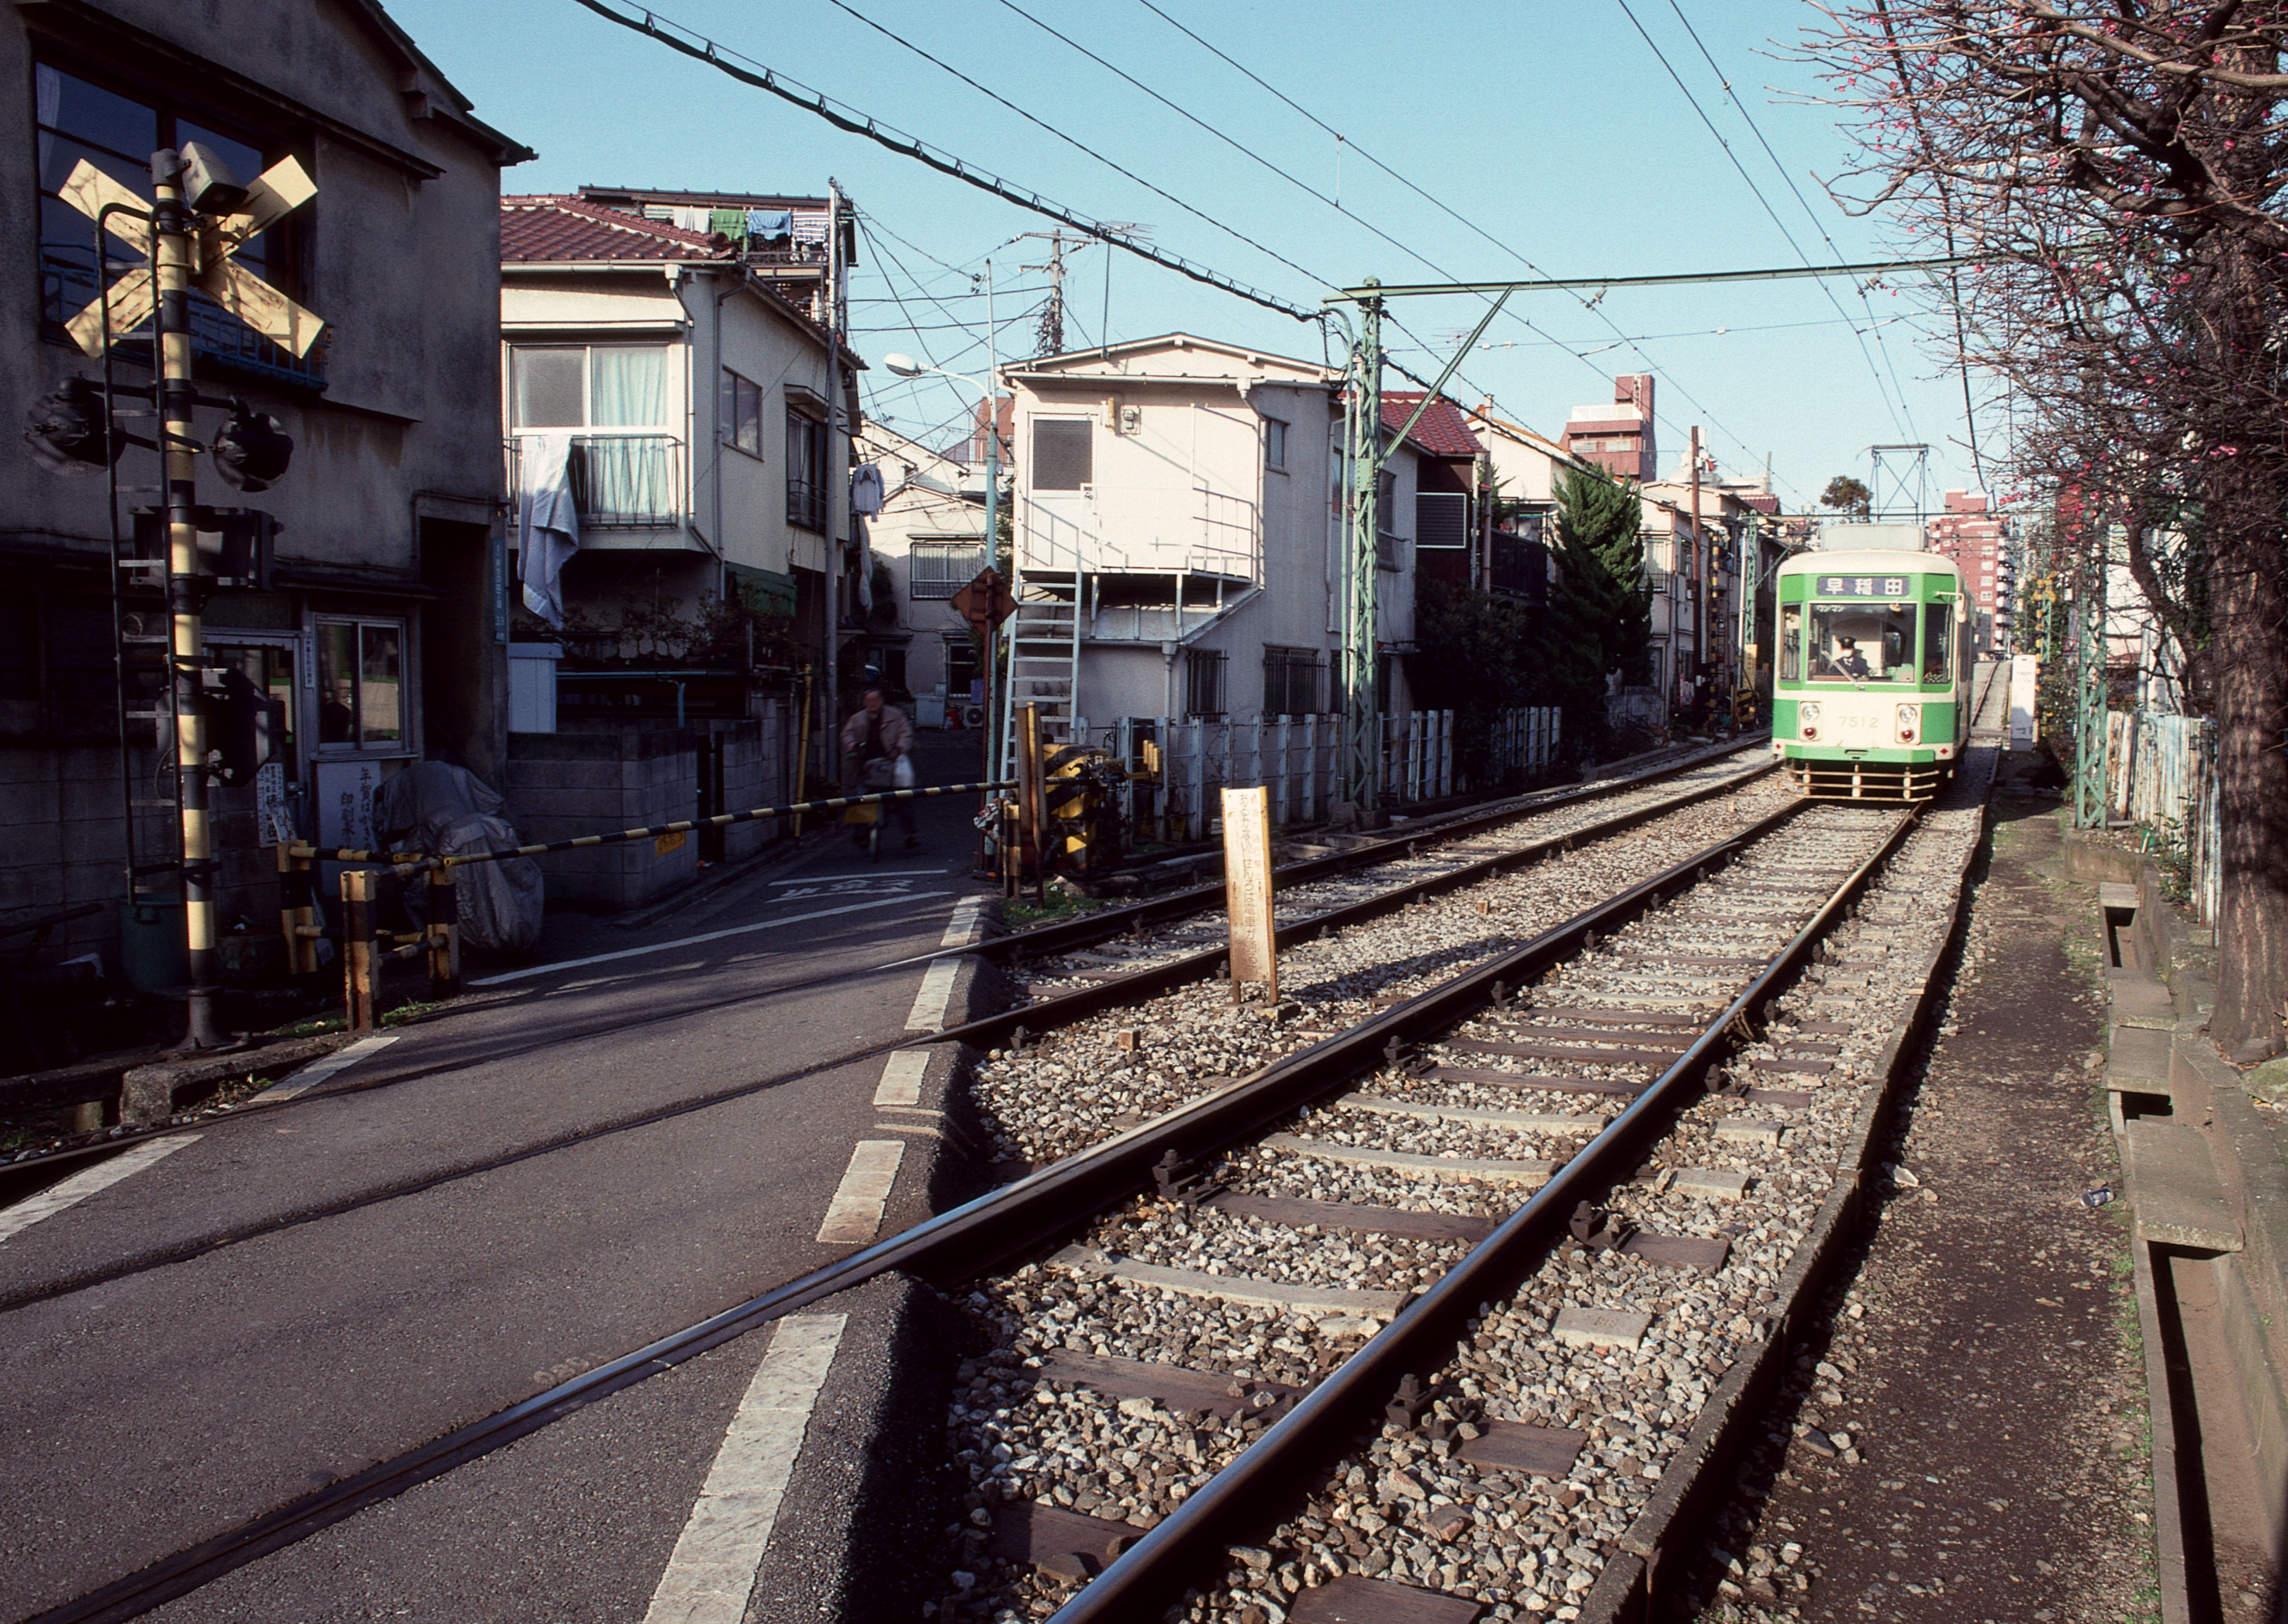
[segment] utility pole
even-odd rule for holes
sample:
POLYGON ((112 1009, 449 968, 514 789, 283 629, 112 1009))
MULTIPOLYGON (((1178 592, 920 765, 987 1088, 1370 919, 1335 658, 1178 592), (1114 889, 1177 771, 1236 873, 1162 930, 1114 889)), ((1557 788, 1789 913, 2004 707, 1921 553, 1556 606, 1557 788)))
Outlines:
MULTIPOLYGON (((1062 353, 1065 346, 1063 283, 1065 277, 1065 253, 1069 242, 1061 229, 1048 233, 1022 233, 1023 237, 1037 237, 1051 243, 1046 264, 1021 265, 1021 271, 1045 271, 1050 277, 1050 289, 1037 328, 1037 357, 1062 353)), ((1076 251, 1089 245, 1089 240, 1076 235, 1070 244, 1076 251)))
MULTIPOLYGON (((854 426, 846 409, 842 385, 841 353, 847 328, 846 260, 843 251, 842 234, 847 203, 836 178, 829 177, 827 320, 828 357, 829 489, 822 494, 830 533, 827 555, 832 566, 823 606, 827 680, 820 685, 821 714, 815 736, 822 740, 829 736, 842 717, 842 602, 851 587, 849 574, 855 552, 850 535, 846 504, 847 476, 836 482, 832 475, 833 428, 839 424, 846 463, 848 459, 854 426), (844 523, 841 534, 833 532, 836 502, 835 482, 842 485, 844 523)), ((830 749, 829 764, 836 759, 830 749)))
MULTIPOLYGON (((1363 822, 1378 804, 1377 655, 1380 477, 1383 469, 1380 329, 1384 302, 1370 295, 1361 300, 1362 336, 1354 353, 1352 463, 1350 575, 1345 598, 1343 661, 1345 701, 1342 749, 1343 796, 1363 822)), ((1377 286, 1377 278, 1366 279, 1367 288, 1377 286)))
POLYGON ((1693 614, 1695 675, 1697 678, 1710 663, 1706 642, 1708 595, 1710 587, 1701 514, 1700 430, 1696 424, 1689 432, 1689 480, 1694 592, 1693 614))

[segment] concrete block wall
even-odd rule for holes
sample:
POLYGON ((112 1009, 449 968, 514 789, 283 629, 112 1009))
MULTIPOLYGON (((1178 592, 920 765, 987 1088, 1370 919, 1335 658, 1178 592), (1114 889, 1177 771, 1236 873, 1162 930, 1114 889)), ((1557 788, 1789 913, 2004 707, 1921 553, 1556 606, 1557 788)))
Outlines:
MULTIPOLYGON (((510 734, 506 794, 520 832, 528 842, 545 842, 687 820, 694 814, 698 736, 689 729, 629 727, 575 733, 510 734)), ((615 911, 640 905, 688 883, 697 873, 698 842, 688 835, 584 848, 540 858, 548 905, 615 911)))
MULTIPOLYGON (((107 904, 102 911, 57 927, 42 960, 52 963, 97 951, 109 973, 118 973, 119 908, 127 897, 120 759, 115 745, 106 744, 0 749, 0 925, 27 921, 90 901, 107 904)), ((218 867, 217 894, 218 921, 225 929, 243 916, 258 929, 276 930, 277 887, 274 856, 258 838, 252 789, 209 791, 218 867)), ((172 808, 138 810, 137 855, 143 864, 171 860, 178 851, 179 831, 172 808)), ((157 774, 153 751, 138 752, 134 793, 139 799, 158 799, 171 794, 171 780, 157 774)), ((152 875, 146 883, 170 889, 169 876, 152 875)))

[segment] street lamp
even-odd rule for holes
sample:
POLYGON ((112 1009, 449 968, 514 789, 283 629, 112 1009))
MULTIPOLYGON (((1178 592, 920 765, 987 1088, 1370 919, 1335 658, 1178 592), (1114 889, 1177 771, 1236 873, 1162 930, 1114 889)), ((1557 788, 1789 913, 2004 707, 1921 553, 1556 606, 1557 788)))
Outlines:
MULTIPOLYGON (((883 356, 883 366, 894 376, 909 379, 934 375, 980 390, 985 407, 987 438, 986 551, 988 568, 997 572, 997 528, 999 494, 998 416, 990 371, 984 382, 933 366, 924 365, 905 353, 893 353, 883 356)), ((986 672, 989 685, 985 715, 987 777, 992 780, 999 775, 1002 740, 993 725, 994 709, 992 685, 995 636, 989 629, 985 638, 986 672)))

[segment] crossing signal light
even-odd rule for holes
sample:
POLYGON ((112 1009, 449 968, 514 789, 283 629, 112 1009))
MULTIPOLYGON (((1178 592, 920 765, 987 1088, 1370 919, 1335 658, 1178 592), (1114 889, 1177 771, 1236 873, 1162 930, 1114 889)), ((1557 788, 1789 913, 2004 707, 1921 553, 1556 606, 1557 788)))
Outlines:
POLYGON ((42 399, 28 416, 25 438, 36 460, 51 471, 71 478, 99 473, 117 460, 127 440, 107 419, 101 392, 88 378, 74 376, 42 399))
POLYGON ((266 489, 285 473, 293 453, 293 441, 274 416, 255 412, 243 400, 234 400, 231 417, 218 433, 212 448, 213 463, 218 475, 233 487, 250 494, 266 489))

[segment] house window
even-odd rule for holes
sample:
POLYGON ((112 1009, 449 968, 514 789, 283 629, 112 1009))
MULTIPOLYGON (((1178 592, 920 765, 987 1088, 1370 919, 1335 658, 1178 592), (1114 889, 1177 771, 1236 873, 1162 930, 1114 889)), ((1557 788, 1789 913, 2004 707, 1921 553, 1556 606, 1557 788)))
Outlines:
POLYGON ((1074 418, 1037 418, 1032 422, 1033 487, 1037 490, 1077 490, 1092 483, 1092 431, 1089 420, 1074 418))
POLYGON ((1194 717, 1219 717, 1226 713, 1225 691, 1226 656, 1219 652, 1196 649, 1186 652, 1186 714, 1194 717))
POLYGON ((290 777, 296 773, 295 739, 295 650, 283 642, 261 644, 208 643, 203 644, 211 663, 239 669, 258 692, 282 707, 278 717, 283 727, 272 735, 273 758, 280 762, 290 777))
POLYGON ((973 634, 946 634, 942 639, 946 665, 949 704, 958 705, 982 704, 982 669, 978 642, 973 634))
MULTIPOLYGON (((99 268, 91 219, 60 197, 60 187, 83 159, 141 198, 150 197, 149 160, 154 151, 199 141, 215 152, 242 183, 250 183, 269 166, 264 147, 203 126, 166 105, 123 95, 44 62, 34 67, 37 177, 40 207, 38 252, 44 319, 60 325, 98 297, 99 268)), ((320 369, 278 349, 202 293, 191 294, 193 347, 201 353, 265 370, 312 377, 320 369)), ((265 281, 285 287, 290 236, 306 227, 306 210, 234 250, 232 260, 265 281)), ((143 257, 115 235, 107 244, 114 277, 143 257)))
POLYGON ((1267 646, 1264 652, 1264 712, 1267 717, 1315 715, 1321 711, 1321 662, 1317 650, 1267 646))
POLYGON ((986 566, 983 543, 973 540, 917 541, 911 543, 909 557, 909 597, 915 601, 948 599, 976 576, 986 566))
POLYGON ((1267 469, 1284 471, 1287 465, 1286 454, 1288 424, 1282 420, 1267 416, 1263 420, 1264 462, 1267 469))
POLYGON ((663 345, 517 345, 512 353, 512 424, 517 429, 659 430, 668 427, 667 348, 663 345))
POLYGON ((406 746, 406 697, 403 668, 406 628, 402 621, 321 618, 317 625, 317 682, 319 702, 319 744, 322 749, 401 751, 406 746))
POLYGON ((827 424, 801 412, 790 410, 787 416, 787 522, 823 534, 828 529, 827 456, 827 424))
POLYGON ((679 437, 670 432, 668 347, 661 345, 513 345, 509 360, 510 421, 518 439, 518 484, 539 474, 520 465, 528 450, 523 440, 540 430, 576 430, 568 471, 582 520, 596 525, 673 525, 680 511, 679 437))
POLYGON ((723 372, 721 409, 723 443, 760 459, 764 455, 762 439, 762 387, 727 368, 723 372))

